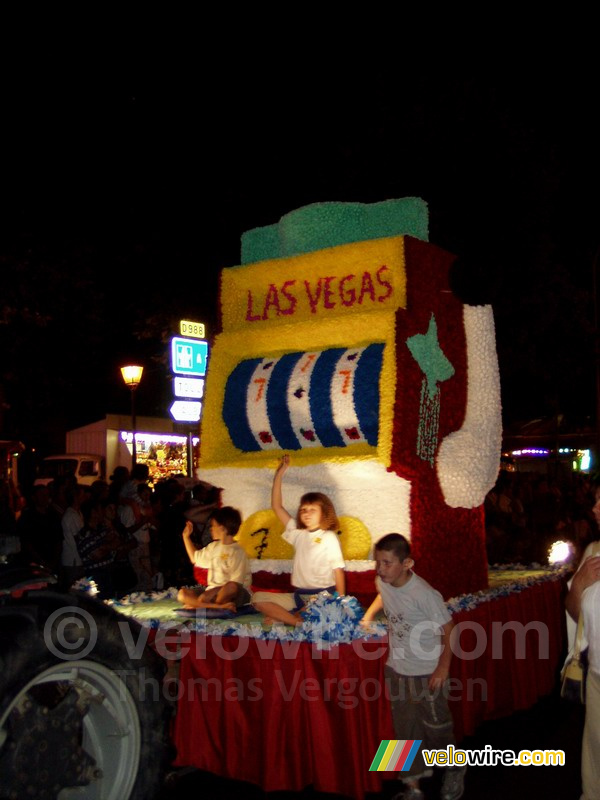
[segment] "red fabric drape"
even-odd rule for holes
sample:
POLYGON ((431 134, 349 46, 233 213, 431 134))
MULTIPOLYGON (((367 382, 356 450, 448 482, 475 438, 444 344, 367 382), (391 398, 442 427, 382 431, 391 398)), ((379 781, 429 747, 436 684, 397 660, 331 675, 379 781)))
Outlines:
MULTIPOLYGON (((394 775, 368 771, 381 739, 395 738, 383 678, 387 647, 386 641, 358 642, 322 651, 307 643, 281 643, 233 637, 208 637, 196 634, 181 662, 178 709, 173 734, 177 752, 176 766, 188 765, 258 785, 267 791, 299 790, 312 783, 317 791, 337 793, 360 799, 367 793, 381 791, 381 778, 394 775)), ((450 701, 458 740, 474 731, 481 722, 529 707, 554 687, 564 642, 563 582, 548 581, 455 615, 455 623, 463 623, 459 641, 465 653, 452 658, 450 701), (501 626, 509 623, 513 627, 502 633, 501 626)))
POLYGON ((359 797, 366 791, 379 791, 379 776, 367 772, 381 738, 394 738, 389 707, 383 696, 382 674, 387 647, 385 642, 359 642, 322 651, 307 643, 279 643, 245 639, 198 636, 201 655, 191 654, 181 661, 180 693, 174 736, 178 753, 176 765, 189 765, 262 786, 266 791, 299 790, 311 783, 324 792, 336 792, 359 797))
POLYGON ((457 702, 451 702, 457 738, 473 734, 482 721, 509 715, 515 711, 529 708, 541 697, 549 693, 556 683, 565 641, 564 582, 559 580, 535 584, 523 591, 481 604, 474 609, 454 615, 454 620, 460 630, 466 623, 467 628, 462 630, 459 642, 466 655, 462 657, 456 650, 451 669, 451 677, 459 682, 450 697, 460 696, 457 702), (474 659, 470 656, 483 647, 483 651, 474 659))

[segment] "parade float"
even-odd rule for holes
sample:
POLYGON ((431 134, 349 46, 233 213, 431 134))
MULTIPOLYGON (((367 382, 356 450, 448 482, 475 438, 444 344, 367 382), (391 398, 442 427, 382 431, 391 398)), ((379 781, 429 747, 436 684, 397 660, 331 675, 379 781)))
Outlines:
POLYGON ((242 238, 242 266, 222 270, 220 297, 222 327, 211 353, 202 427, 201 475, 204 479, 222 488, 223 503, 239 508, 245 521, 239 538, 251 558, 262 561, 252 569, 279 574, 288 567, 292 548, 281 540, 281 527, 269 508, 273 469, 282 453, 290 453, 292 467, 286 476, 284 502, 293 514, 303 492, 319 490, 331 496, 341 522, 340 537, 349 575, 371 569, 372 543, 391 530, 409 537, 419 573, 447 597, 487 587, 483 499, 496 480, 500 463, 501 429, 500 386, 491 306, 466 306, 450 290, 449 274, 456 257, 429 243, 427 205, 417 197, 366 205, 350 203, 317 203, 289 213, 276 225, 249 231, 242 238))
POLYGON ((456 256, 428 242, 428 206, 417 197, 365 205, 356 203, 317 203, 291 212, 275 224, 242 235, 242 264, 222 271, 220 287, 221 330, 211 350, 201 431, 200 478, 220 488, 223 504, 238 507, 244 520, 238 539, 250 557, 255 589, 289 590, 292 550, 281 537, 282 527, 269 507, 273 472, 282 454, 290 454, 292 464, 285 477, 283 503, 293 515, 304 492, 322 491, 332 499, 340 521, 339 536, 346 564, 347 597, 314 597, 301 628, 263 625, 259 614, 210 621, 201 614, 184 621, 176 613, 176 593, 128 599, 117 605, 159 636, 175 627, 178 645, 177 712, 174 733, 177 763, 256 783, 268 791, 314 788, 358 798, 381 788, 382 775, 368 770, 381 739, 394 737, 383 675, 388 645, 384 620, 367 632, 358 625, 363 609, 375 595, 373 543, 390 531, 409 537, 418 573, 442 593, 460 629, 460 651, 453 660, 451 705, 458 737, 473 732, 481 721, 528 707, 552 688, 563 645, 562 572, 543 568, 531 573, 490 573, 486 557, 483 501, 498 476, 501 440, 501 401, 492 307, 464 303, 451 288, 456 256))

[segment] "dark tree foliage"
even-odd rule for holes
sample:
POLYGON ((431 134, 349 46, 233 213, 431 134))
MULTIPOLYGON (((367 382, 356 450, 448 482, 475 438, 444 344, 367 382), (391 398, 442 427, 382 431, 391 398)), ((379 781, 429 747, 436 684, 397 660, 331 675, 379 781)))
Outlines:
POLYGON ((0 323, 0 359, 1 438, 21 438, 31 445, 51 450, 62 450, 66 430, 92 421, 112 412, 128 413, 130 396, 121 379, 119 366, 131 360, 141 361, 145 368, 143 388, 138 395, 139 413, 163 416, 168 414, 169 392, 168 339, 182 311, 193 317, 193 304, 177 306, 177 295, 166 293, 164 282, 154 279, 156 254, 141 248, 127 248, 126 244, 85 242, 45 242, 39 244, 17 245, 0 255, 0 296, 2 300, 0 323))
POLYGON ((69 417, 81 401, 97 392, 100 375, 97 354, 102 344, 106 315, 106 294, 96 279, 99 266, 89 248, 74 244, 57 252, 46 244, 39 246, 28 242, 15 244, 11 249, 0 253, 0 295, 3 299, 0 332, 0 345, 3 355, 0 365, 0 388, 3 400, 2 430, 18 438, 31 438, 36 441, 69 417))
POLYGON ((43 75, 25 92, 21 86, 4 99, 6 163, 0 184, 0 405, 4 436, 64 437, 64 430, 129 407, 117 367, 130 358, 142 359, 146 370, 138 398, 140 412, 165 415, 171 402, 166 343, 178 319, 187 317, 207 322, 210 337, 218 330, 218 271, 238 263, 240 233, 250 228, 271 224, 290 211, 308 203, 331 201, 370 202, 417 195, 429 203, 430 241, 470 264, 472 278, 495 307, 505 422, 577 410, 583 416, 595 410, 592 268, 598 243, 600 156, 594 103, 598 78, 552 58, 511 75, 472 68, 470 76, 458 76, 447 68, 407 70, 399 63, 352 61, 332 71, 312 61, 285 72, 285 92, 274 92, 272 66, 252 63, 231 77, 224 73, 198 81, 196 72, 173 74, 166 65, 111 84, 105 79, 80 91, 74 79, 44 84, 43 75))

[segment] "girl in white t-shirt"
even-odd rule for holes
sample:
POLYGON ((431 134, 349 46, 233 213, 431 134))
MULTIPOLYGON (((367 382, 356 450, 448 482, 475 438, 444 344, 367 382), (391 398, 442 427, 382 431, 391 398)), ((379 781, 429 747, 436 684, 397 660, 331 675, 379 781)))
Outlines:
POLYGON ((302 496, 296 519, 287 512, 282 503, 282 479, 289 466, 289 454, 282 457, 274 476, 271 499, 272 509, 285 527, 283 538, 295 548, 291 580, 295 593, 256 592, 253 596, 252 601, 257 610, 264 614, 267 622, 277 620, 293 626, 303 625, 300 610, 304 603, 304 598, 323 590, 336 591, 341 595, 345 594, 345 564, 337 534, 339 524, 333 504, 327 496, 319 492, 312 492, 302 496))

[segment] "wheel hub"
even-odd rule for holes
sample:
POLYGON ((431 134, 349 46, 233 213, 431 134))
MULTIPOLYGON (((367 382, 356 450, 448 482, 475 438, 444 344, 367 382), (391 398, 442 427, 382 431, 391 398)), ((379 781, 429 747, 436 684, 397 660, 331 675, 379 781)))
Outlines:
POLYGON ((91 781, 101 777, 101 771, 97 769, 95 760, 81 747, 83 719, 89 708, 89 703, 84 702, 73 686, 59 682, 47 684, 33 688, 20 699, 11 712, 6 722, 7 735, 0 759, 0 772, 6 785, 11 787, 11 798, 35 797, 39 800, 54 800, 61 789, 68 787, 87 786, 91 781))

